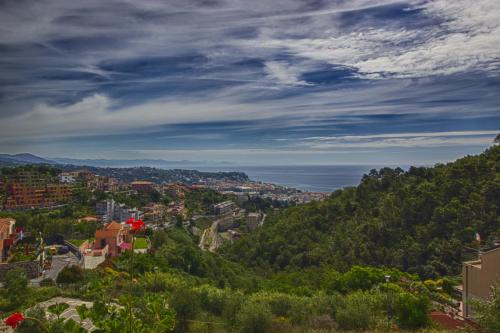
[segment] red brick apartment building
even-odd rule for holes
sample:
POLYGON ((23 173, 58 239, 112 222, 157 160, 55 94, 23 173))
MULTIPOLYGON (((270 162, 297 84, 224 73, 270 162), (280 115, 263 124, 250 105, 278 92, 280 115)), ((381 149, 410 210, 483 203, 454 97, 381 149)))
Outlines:
POLYGON ((55 206, 66 202, 72 197, 72 186, 68 184, 58 183, 49 179, 39 179, 35 175, 28 173, 21 173, 15 177, 3 179, 3 186, 5 193, 5 198, 3 204, 4 209, 9 210, 19 210, 37 208, 46 208, 55 206))

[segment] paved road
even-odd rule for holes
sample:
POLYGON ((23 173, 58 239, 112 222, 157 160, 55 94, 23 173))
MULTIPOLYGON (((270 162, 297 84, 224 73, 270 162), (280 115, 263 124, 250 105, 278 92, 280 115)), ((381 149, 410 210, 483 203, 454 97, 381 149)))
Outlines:
POLYGON ((72 265, 79 265, 78 260, 70 251, 68 254, 62 255, 54 255, 52 258, 52 267, 48 270, 45 271, 43 275, 35 279, 31 280, 32 283, 37 284, 42 280, 46 278, 50 278, 55 281, 59 273, 64 267, 72 265))

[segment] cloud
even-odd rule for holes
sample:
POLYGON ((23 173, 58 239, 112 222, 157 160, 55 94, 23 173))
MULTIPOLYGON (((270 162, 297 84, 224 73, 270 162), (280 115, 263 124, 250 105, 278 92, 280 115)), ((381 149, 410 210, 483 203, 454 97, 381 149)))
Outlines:
POLYGON ((362 75, 369 78, 394 77, 420 77, 438 75, 446 75, 470 71, 482 71, 486 73, 498 72, 500 68, 500 50, 495 46, 500 44, 500 2, 493 0, 460 0, 454 1, 439 0, 425 2, 417 1, 409 2, 405 10, 415 10, 422 21, 425 16, 436 19, 434 24, 414 28, 397 25, 382 25, 375 20, 367 20, 368 24, 353 30, 338 28, 328 29, 321 35, 308 35, 301 38, 288 38, 281 33, 267 29, 258 40, 247 42, 253 46, 266 47, 272 49, 281 48, 292 54, 309 59, 328 62, 332 64, 348 66, 358 69, 362 75))
POLYGON ((281 84, 288 85, 311 85, 306 82, 299 79, 301 73, 295 69, 285 62, 281 61, 267 61, 265 64, 265 68, 268 75, 271 79, 276 80, 281 84))
POLYGON ((364 135, 352 136, 354 135, 338 136, 310 137, 304 138, 296 145, 301 146, 307 146, 314 149, 335 149, 358 148, 390 148, 399 147, 403 148, 424 147, 474 146, 479 146, 483 147, 492 143, 492 138, 500 132, 500 130, 492 130, 488 131, 459 131, 423 133, 388 133, 372 135, 364 135))
POLYGON ((24 141, 26 149, 39 140, 65 142, 78 138, 94 143, 94 149, 110 144, 94 138, 120 135, 124 145, 141 140, 144 147, 160 142, 202 148, 209 144, 238 148, 286 149, 292 140, 308 137, 327 137, 323 140, 303 140, 306 144, 333 149, 332 145, 379 147, 437 147, 441 145, 486 145, 486 136, 450 135, 454 131, 495 129, 500 124, 498 90, 500 75, 500 2, 493 0, 376 0, 326 1, 283 0, 269 1, 127 0, 45 1, 43 6, 31 0, 0 2, 0 139, 3 144, 24 141), (372 133, 397 133, 394 137, 362 137, 372 133), (424 131, 449 131, 447 136, 423 135, 424 131), (423 134, 414 137, 404 133, 423 134))

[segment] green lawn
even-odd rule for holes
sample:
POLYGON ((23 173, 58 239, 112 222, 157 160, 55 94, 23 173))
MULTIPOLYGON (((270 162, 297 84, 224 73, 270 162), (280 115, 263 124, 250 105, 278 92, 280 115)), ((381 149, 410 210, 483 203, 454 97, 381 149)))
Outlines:
POLYGON ((146 249, 148 248, 148 244, 146 238, 135 238, 134 249, 146 249))
POLYGON ((76 246, 77 247, 78 247, 86 241, 87 240, 81 239, 72 239, 68 241, 70 243, 76 246))

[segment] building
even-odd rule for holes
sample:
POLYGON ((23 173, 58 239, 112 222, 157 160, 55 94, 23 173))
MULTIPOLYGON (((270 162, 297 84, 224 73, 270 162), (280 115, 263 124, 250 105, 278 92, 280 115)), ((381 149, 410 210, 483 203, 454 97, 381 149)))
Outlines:
POLYGON ((170 196, 171 197, 175 199, 183 199, 185 198, 185 194, 191 190, 186 186, 181 184, 163 184, 160 188, 160 190, 161 194, 170 196))
POLYGON ((131 218, 138 219, 142 217, 142 212, 136 208, 130 208, 122 203, 118 203, 112 199, 106 199, 106 200, 96 203, 96 214, 99 215, 104 222, 110 222, 116 220, 123 222, 131 218))
POLYGON ((168 213, 168 207, 162 204, 151 203, 143 208, 144 210, 144 222, 149 223, 158 223, 162 222, 167 219, 166 218, 168 213))
POLYGON ((149 181, 133 181, 131 184, 131 188, 136 191, 139 192, 148 193, 154 191, 154 183, 149 181))
POLYGON ((500 245, 497 241, 494 247, 479 254, 479 259, 477 260, 464 262, 462 271, 463 283, 462 291, 463 305, 463 313, 464 317, 468 318, 473 316, 470 304, 470 300, 475 299, 488 299, 491 295, 491 287, 496 283, 500 283, 500 245))
POLYGON ((215 215, 224 215, 232 213, 236 206, 232 201, 226 201, 224 202, 223 202, 213 205, 213 211, 215 215))
POLYGON ((63 172, 58 175, 58 178, 61 183, 74 183, 76 180, 77 174, 70 172, 63 172))
POLYGON ((50 208, 68 202, 72 197, 72 186, 67 184, 53 183, 48 183, 44 185, 32 185, 29 183, 11 182, 6 185, 6 198, 4 204, 4 208, 7 210, 18 210, 38 208, 50 208))
POLYGON ((8 258, 10 253, 10 249, 15 243, 17 239, 16 237, 15 230, 14 225, 15 227, 15 219, 9 218, 0 218, 0 262, 5 262, 8 258))
POLYGON ((132 236, 129 232, 129 227, 125 224, 121 224, 114 221, 107 224, 101 229, 97 230, 95 233, 95 241, 93 249, 96 250, 106 250, 105 252, 112 257, 116 256, 120 254, 126 250, 132 249, 132 236))
POLYGON ((226 231, 229 229, 230 229, 234 228, 238 226, 235 219, 233 215, 225 215, 216 221, 217 223, 217 231, 222 232, 226 231))
POLYGON ((125 205, 123 204, 119 204, 115 206, 115 210, 114 215, 115 219, 120 221, 122 222, 126 221, 131 218, 135 219, 139 219, 143 216, 142 211, 141 211, 136 208, 129 208, 125 205))
POLYGON ((100 216, 104 222, 110 222, 114 219, 115 213, 115 201, 112 199, 106 199, 108 200, 101 201, 96 203, 96 208, 95 206, 96 214, 100 216))
POLYGON ((260 225, 261 221, 261 214, 259 213, 249 213, 247 216, 246 223, 249 230, 254 230, 260 225))

